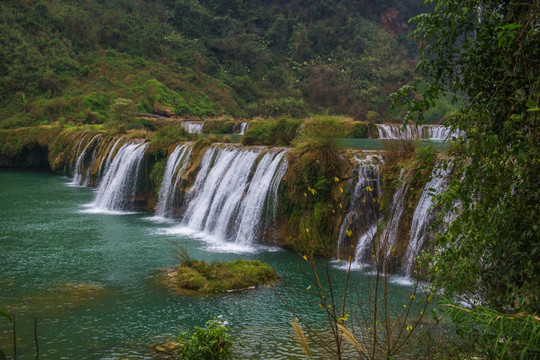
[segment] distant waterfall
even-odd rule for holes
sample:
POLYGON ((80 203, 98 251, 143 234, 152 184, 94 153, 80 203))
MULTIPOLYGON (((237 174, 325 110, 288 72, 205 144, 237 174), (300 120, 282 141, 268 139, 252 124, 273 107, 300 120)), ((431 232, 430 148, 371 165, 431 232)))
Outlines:
POLYGON ((404 259, 404 265, 406 268, 406 276, 411 277, 415 262, 414 259, 418 256, 424 244, 427 233, 428 227, 434 219, 436 214, 436 210, 434 206, 434 196, 441 193, 447 184, 450 170, 437 166, 433 170, 430 180, 426 184, 414 212, 410 230, 410 236, 408 245, 404 259))
POLYGON ((240 131, 237 133, 240 135, 244 135, 249 125, 249 123, 247 122, 241 122, 240 127, 240 131))
POLYGON ((100 183, 95 201, 92 205, 98 210, 107 211, 128 210, 133 208, 133 206, 141 162, 148 143, 140 143, 130 142, 123 145, 118 151, 112 160, 100 183))
POLYGON ((433 140, 442 140, 440 141, 450 140, 455 137, 460 137, 464 135, 464 132, 459 130, 454 131, 449 127, 442 125, 424 125, 424 137, 433 140))
POLYGON ((168 217, 172 211, 171 206, 173 202, 176 186, 180 178, 181 178, 190 158, 192 147, 192 143, 187 143, 189 144, 178 145, 169 156, 158 196, 158 201, 155 213, 157 217, 168 217), (176 173, 176 177, 174 180, 173 178, 176 173))
POLYGON ((402 125, 394 124, 377 124, 379 135, 379 139, 412 139, 417 138, 441 141, 451 140, 454 137, 458 137, 463 135, 463 132, 459 131, 452 131, 452 129, 443 125, 408 125, 402 130, 402 125))
MULTIPOLYGON (((99 134, 91 138, 91 140, 84 146, 83 150, 79 153, 81 147, 85 137, 84 135, 78 146, 78 151, 76 159, 73 170, 73 179, 70 185, 79 185, 86 186, 88 182, 89 175, 87 170, 86 177, 83 173, 87 151, 92 144, 93 144, 95 140, 98 144, 101 139, 101 135, 99 134)), ((96 149, 95 147, 92 156, 92 164, 95 157, 96 149)), ((89 170, 89 167, 86 169, 89 170)))
POLYGON ((207 150, 201 163, 199 172, 193 186, 186 195, 187 209, 184 216, 183 223, 189 228, 211 234, 222 240, 231 240, 241 245, 251 244, 256 238, 261 227, 260 221, 263 217, 268 197, 272 197, 284 173, 284 150, 271 150, 263 152, 261 148, 241 148, 234 146, 226 147, 213 147, 207 150))
POLYGON ((203 129, 204 122, 200 121, 183 121, 182 120, 181 125, 188 133, 202 133, 203 129))
POLYGON ((382 124, 377 124, 379 135, 379 139, 405 139, 422 138, 422 128, 414 125, 408 125, 402 130, 402 125, 382 124))
POLYGON ((368 228, 370 228, 375 221, 378 207, 373 200, 379 198, 381 186, 380 172, 380 166, 383 162, 382 158, 378 155, 369 155, 364 159, 356 159, 356 164, 351 174, 351 178, 356 180, 354 189, 350 196, 347 212, 341 225, 338 237, 338 256, 344 253, 344 247, 348 236, 347 231, 351 231, 356 239, 360 234, 364 234, 368 228))

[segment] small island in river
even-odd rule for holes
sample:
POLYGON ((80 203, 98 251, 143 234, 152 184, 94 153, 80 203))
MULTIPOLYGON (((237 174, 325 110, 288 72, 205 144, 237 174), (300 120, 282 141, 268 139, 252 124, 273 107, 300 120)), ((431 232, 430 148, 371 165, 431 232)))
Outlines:
POLYGON ((168 269, 165 274, 161 278, 163 284, 167 287, 179 292, 193 291, 201 293, 216 293, 236 291, 250 288, 271 283, 278 279, 278 276, 272 267, 258 260, 246 260, 240 259, 230 262, 215 262, 210 264, 200 261, 190 259, 187 261, 181 261, 180 265, 176 267, 168 269))

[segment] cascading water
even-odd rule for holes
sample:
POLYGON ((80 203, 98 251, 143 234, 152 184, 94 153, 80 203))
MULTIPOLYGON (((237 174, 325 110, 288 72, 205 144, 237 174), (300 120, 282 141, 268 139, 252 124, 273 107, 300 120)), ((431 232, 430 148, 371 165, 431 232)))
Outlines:
POLYGON ((262 229, 261 219, 263 219, 263 212, 265 205, 269 204, 270 208, 269 213, 274 217, 277 207, 277 191, 281 179, 286 171, 287 165, 283 158, 286 152, 282 151, 278 153, 269 152, 265 154, 258 164, 257 169, 252 179, 247 193, 240 206, 241 211, 236 221, 237 228, 234 242, 246 245, 254 243, 258 235, 258 230, 262 229))
POLYGON ((410 277, 414 268, 415 262, 414 260, 421 250, 425 242, 428 232, 428 227, 434 219, 436 214, 436 210, 434 206, 434 196, 441 193, 447 184, 450 172, 449 168, 444 168, 440 166, 436 166, 433 171, 430 179, 426 184, 414 212, 411 224, 409 242, 404 258, 404 263, 406 276, 410 277))
POLYGON ((204 123, 201 121, 183 121, 182 120, 181 125, 188 133, 202 133, 204 123))
POLYGON ((104 162, 103 160, 100 165, 98 170, 98 174, 101 175, 107 172, 110 166, 113 157, 116 153, 116 149, 118 145, 123 139, 122 137, 121 137, 117 139, 109 150, 107 154, 107 158, 104 162))
POLYGON ((174 195, 176 186, 184 171, 189 161, 192 148, 191 142, 186 144, 178 145, 175 148, 168 158, 158 197, 158 201, 155 212, 156 216, 164 218, 170 216, 171 212, 171 206, 174 200, 174 195), (176 173, 176 178, 173 183, 173 178, 176 173))
POLYGON ((368 264, 370 259, 367 255, 368 254, 376 234, 378 229, 378 224, 379 220, 375 223, 364 233, 359 237, 356 247, 354 263, 350 265, 354 268, 362 268, 368 264))
POLYGON ((244 135, 244 134, 247 129, 249 125, 249 123, 247 122, 242 122, 240 125, 240 130, 238 134, 240 135, 244 135))
POLYGON ((111 162, 102 179, 98 188, 96 199, 92 204, 93 208, 98 211, 111 211, 128 210, 132 209, 136 191, 140 166, 146 149, 148 145, 147 143, 140 143, 130 142, 123 145, 118 151, 111 162))
POLYGON ((402 130, 402 125, 378 124, 377 125, 380 139, 405 139, 422 138, 422 128, 414 125, 408 125, 402 130))
POLYGON ((452 131, 452 129, 443 125, 408 125, 402 130, 402 125, 382 124, 377 124, 380 139, 409 139, 418 138, 442 141, 450 140, 454 137, 458 137, 463 135, 463 133, 459 131, 452 131))
POLYGON ((427 138, 433 140, 445 141, 450 140, 455 137, 463 136, 464 133, 461 131, 454 131, 450 128, 443 125, 425 125, 424 128, 424 138, 427 138))
POLYGON ((395 251, 398 240, 399 226, 402 215, 405 209, 405 201, 407 196, 408 182, 404 180, 404 168, 400 173, 399 178, 403 180, 403 182, 393 195, 392 203, 392 207, 387 225, 383 231, 380 238, 379 250, 385 252, 387 260, 391 259, 395 251))
POLYGON ((347 231, 350 231, 357 236, 365 233, 367 229, 371 227, 377 217, 378 207, 375 200, 380 196, 381 183, 380 176, 380 166, 383 162, 382 158, 378 155, 369 155, 364 159, 356 158, 356 163, 350 178, 356 178, 356 185, 350 197, 347 213, 341 225, 338 237, 338 258, 344 253, 344 247, 348 236, 347 231))
MULTIPOLYGON (((277 188, 286 168, 283 150, 273 150, 262 152, 262 148, 240 148, 236 146, 214 147, 207 150, 201 163, 200 170, 193 186, 185 197, 188 204, 183 223, 188 228, 206 233, 214 236, 220 240, 229 240, 240 245, 249 245, 254 242, 262 225, 260 220, 263 216, 265 206, 269 197, 275 196, 277 188)), ((275 204, 275 198, 269 202, 275 204)))
MULTIPOLYGON (((91 138, 91 140, 84 146, 83 150, 79 153, 77 153, 77 157, 74 165, 73 172, 73 180, 68 185, 79 186, 79 185, 86 186, 87 184, 89 175, 87 172, 86 176, 83 176, 84 164, 85 156, 86 158, 88 148, 93 144, 95 139, 98 143, 101 139, 101 135, 99 134, 91 138)), ((78 152, 79 151, 84 140, 85 136, 84 135, 78 146, 78 152)), ((93 161, 95 158, 95 147, 92 155, 93 161)))

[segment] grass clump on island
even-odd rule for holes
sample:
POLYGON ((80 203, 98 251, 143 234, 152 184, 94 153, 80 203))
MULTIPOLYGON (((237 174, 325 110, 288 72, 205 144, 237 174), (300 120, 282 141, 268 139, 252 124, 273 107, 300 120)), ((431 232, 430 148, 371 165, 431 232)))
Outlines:
POLYGON ((268 284, 278 279, 278 275, 271 266, 258 260, 248 260, 240 259, 230 262, 215 262, 209 264, 203 261, 194 260, 188 255, 186 249, 176 243, 175 246, 178 248, 174 250, 180 260, 179 266, 171 269, 167 275, 168 281, 171 286, 178 290, 190 290, 205 293, 217 293, 238 290, 268 284))

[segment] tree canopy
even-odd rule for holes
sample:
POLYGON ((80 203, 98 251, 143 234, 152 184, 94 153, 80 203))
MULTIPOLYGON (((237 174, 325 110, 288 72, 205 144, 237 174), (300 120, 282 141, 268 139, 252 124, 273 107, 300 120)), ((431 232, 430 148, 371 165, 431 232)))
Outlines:
POLYGON ((420 42, 422 54, 418 70, 421 76, 416 82, 400 90, 401 99, 408 103, 407 120, 421 120, 422 111, 429 109, 442 93, 451 93, 460 110, 446 121, 450 126, 465 132, 453 151, 454 181, 443 199, 446 207, 446 219, 456 218, 435 244, 435 250, 431 260, 433 277, 449 296, 459 298, 470 303, 481 303, 502 311, 521 309, 532 313, 539 313, 540 260, 540 130, 540 1, 444 0, 427 0, 434 8, 433 12, 414 17, 417 27, 412 36, 420 42))

